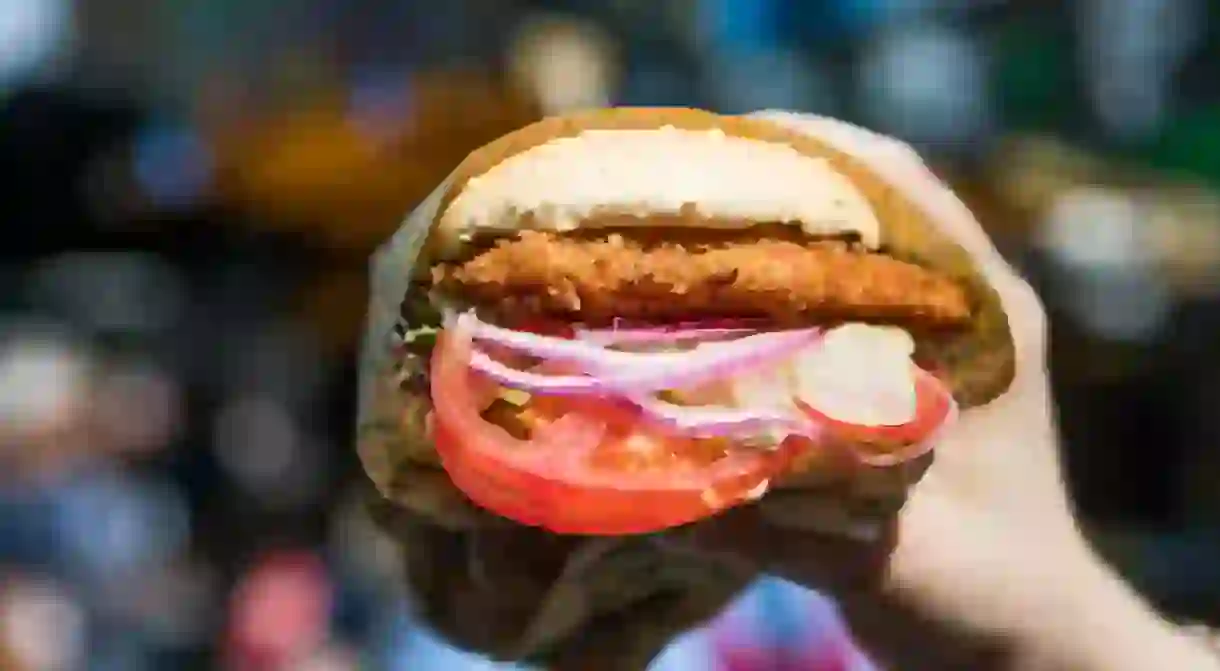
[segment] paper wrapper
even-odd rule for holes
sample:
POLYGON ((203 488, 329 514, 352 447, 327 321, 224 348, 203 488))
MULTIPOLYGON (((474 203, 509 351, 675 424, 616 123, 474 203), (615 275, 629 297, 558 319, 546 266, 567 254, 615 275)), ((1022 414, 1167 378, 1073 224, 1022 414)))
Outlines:
MULTIPOLYGON (((422 429, 430 402, 425 390, 404 388, 400 381, 401 334, 395 333, 413 269, 450 176, 372 257, 370 301, 359 380, 358 450, 364 468, 380 496, 373 508, 377 519, 403 549, 404 574, 423 621, 458 645, 502 660, 523 660, 552 668, 640 670, 674 637, 716 615, 753 577, 749 572, 677 550, 652 536, 616 539, 563 537, 516 525, 474 507, 451 485, 422 429)), ((838 534, 874 534, 901 504, 906 490, 927 465, 927 461, 845 475, 836 468, 815 468, 779 484, 759 503, 765 519, 778 525, 838 534)))

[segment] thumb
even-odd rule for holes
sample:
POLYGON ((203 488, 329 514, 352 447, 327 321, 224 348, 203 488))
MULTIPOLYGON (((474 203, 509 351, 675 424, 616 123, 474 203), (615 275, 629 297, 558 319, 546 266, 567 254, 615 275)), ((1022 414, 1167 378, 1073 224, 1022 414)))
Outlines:
POLYGON ((769 524, 756 505, 738 509, 713 520, 685 529, 667 539, 667 544, 749 570, 778 576, 831 596, 838 602, 841 614, 860 647, 885 668, 937 671, 948 669, 970 669, 980 671, 1004 668, 1009 655, 1003 640, 962 632, 953 622, 937 620, 902 590, 895 588, 890 575, 891 561, 897 538, 897 525, 887 525, 885 533, 872 540, 794 530, 769 524))

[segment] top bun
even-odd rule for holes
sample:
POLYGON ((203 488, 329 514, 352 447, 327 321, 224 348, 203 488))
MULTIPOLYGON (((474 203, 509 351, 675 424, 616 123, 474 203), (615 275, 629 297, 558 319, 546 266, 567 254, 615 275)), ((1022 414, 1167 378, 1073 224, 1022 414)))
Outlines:
POLYGON ((544 119, 508 135, 472 153, 458 168, 440 204, 429 244, 436 259, 457 256, 471 238, 482 233, 500 234, 525 229, 561 231, 596 225, 645 225, 660 215, 667 225, 706 227, 746 227, 761 223, 785 223, 798 226, 811 237, 853 235, 871 249, 881 245, 882 231, 877 208, 851 171, 839 166, 841 154, 799 133, 769 122, 683 108, 613 108, 544 119))
POLYGON ((496 142, 477 154, 496 150, 499 161, 465 165, 475 169, 448 193, 436 233, 443 241, 441 248, 453 250, 476 234, 509 232, 524 229, 564 231, 592 225, 647 225, 651 218, 662 216, 667 224, 742 228, 762 221, 796 225, 812 237, 851 235, 873 249, 879 242, 880 228, 870 203, 848 178, 833 168, 825 157, 801 151, 788 142, 758 136, 732 119, 692 110, 619 110, 613 117, 569 118, 568 123, 542 122, 508 137, 515 141, 505 153, 496 142))

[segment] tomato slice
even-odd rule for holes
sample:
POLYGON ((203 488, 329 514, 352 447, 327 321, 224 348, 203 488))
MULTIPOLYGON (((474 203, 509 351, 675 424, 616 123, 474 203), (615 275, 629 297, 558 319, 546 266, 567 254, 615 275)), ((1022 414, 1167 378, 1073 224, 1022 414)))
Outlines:
POLYGON ((736 446, 727 441, 688 438, 671 435, 645 421, 635 409, 604 399, 541 398, 538 409, 547 421, 526 440, 521 440, 481 416, 480 376, 469 369, 472 341, 458 332, 447 331, 440 334, 431 362, 431 394, 434 406, 434 434, 438 453, 452 481, 473 503, 513 521, 563 534, 616 535, 651 533, 702 519, 747 501, 758 487, 785 468, 802 447, 793 440, 771 451, 736 446))
POLYGON ((953 400, 944 384, 931 373, 913 365, 915 372, 916 409, 913 418, 907 423, 900 425, 863 425, 846 422, 829 416, 799 399, 795 401, 798 407, 824 427, 836 438, 868 444, 882 444, 892 446, 902 446, 920 443, 926 440, 945 423, 953 408, 953 400))

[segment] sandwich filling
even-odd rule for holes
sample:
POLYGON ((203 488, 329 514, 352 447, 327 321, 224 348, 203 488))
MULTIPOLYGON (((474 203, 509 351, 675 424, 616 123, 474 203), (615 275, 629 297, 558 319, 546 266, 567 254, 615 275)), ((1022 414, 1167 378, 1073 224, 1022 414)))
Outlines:
POLYGON ((479 504, 517 521, 569 533, 641 533, 681 524, 760 495, 801 454, 843 448, 863 464, 888 467, 923 454, 956 410, 950 390, 914 360, 916 337, 969 326, 974 306, 957 279, 885 254, 876 215, 862 193, 826 163, 781 144, 667 127, 642 131, 589 131, 521 152, 465 183, 440 217, 440 233, 461 248, 441 249, 424 289, 446 306, 439 340, 428 356, 437 448, 454 483, 479 504), (572 507, 575 499, 597 501, 593 513, 572 507))

